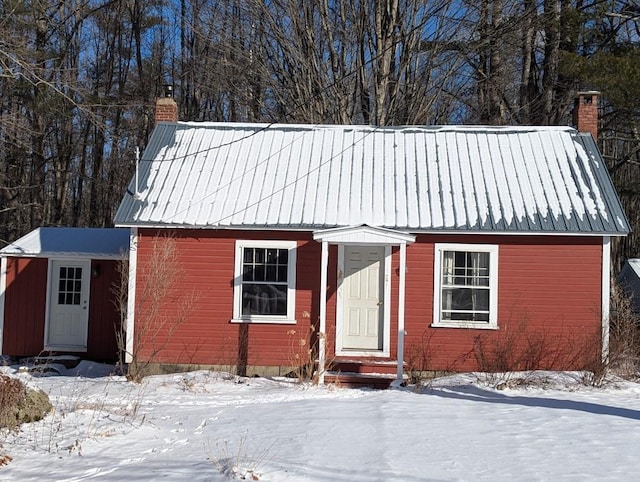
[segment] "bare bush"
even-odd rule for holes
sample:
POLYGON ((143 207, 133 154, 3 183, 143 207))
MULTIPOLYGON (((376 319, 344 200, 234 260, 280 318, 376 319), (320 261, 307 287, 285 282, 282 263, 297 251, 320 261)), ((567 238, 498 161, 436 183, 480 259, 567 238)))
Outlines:
POLYGON ((611 309, 609 335, 609 347, 607 365, 618 375, 627 378, 633 378, 637 377, 640 364, 640 316, 634 312, 631 297, 626 295, 619 285, 613 285, 611 299, 611 309))
POLYGON ((560 342, 557 335, 552 337, 545 326, 530 327, 528 314, 513 312, 508 321, 504 323, 499 332, 484 333, 474 337, 473 352, 484 383, 494 386, 506 386, 512 383, 513 372, 529 372, 537 370, 550 370, 568 366, 572 350, 559 348, 570 343, 560 342))
POLYGON ((120 316, 119 322, 115 324, 114 328, 118 355, 118 359, 116 365, 117 372, 122 373, 126 373, 126 336, 128 305, 128 290, 129 268, 129 259, 124 253, 116 266, 116 271, 118 275, 117 281, 113 283, 111 290, 114 296, 113 302, 120 316))
POLYGON ((609 375, 614 374, 625 379, 634 379, 638 377, 638 370, 640 366, 640 316, 634 312, 631 296, 625 293, 621 286, 613 284, 611 292, 611 308, 609 320, 609 340, 607 352, 601 353, 602 339, 600 334, 587 341, 587 346, 583 350, 584 356, 583 371, 581 380, 585 385, 599 387, 605 384, 609 375))
POLYGON ((498 332, 485 333, 474 338, 474 354, 477 362, 478 368, 481 372, 492 373, 505 372, 522 369, 525 364, 533 369, 534 361, 524 358, 526 354, 535 354, 542 349, 534 350, 523 350, 523 344, 527 337, 526 320, 521 320, 513 323, 509 322, 504 324, 498 332))
POLYGON ((431 355, 431 341, 433 334, 433 330, 424 330, 419 343, 412 343, 407 346, 404 357, 407 366, 406 370, 409 378, 407 383, 414 384, 418 384, 432 377, 433 373, 431 355))
MULTIPOLYGON (((606 383, 608 375, 612 373, 623 378, 637 378, 640 365, 640 316, 633 311, 631 300, 619 286, 613 285, 611 293, 611 310, 609 322, 609 336, 608 351, 603 353, 603 335, 599 327, 590 332, 583 330, 554 335, 553 340, 545 330, 533 331, 526 329, 526 320, 517 321, 514 330, 507 330, 513 323, 506 324, 503 333, 490 333, 477 336, 474 340, 474 353, 479 369, 490 382, 504 383, 508 379, 510 371, 526 371, 546 369, 565 369, 571 367, 580 371, 580 382, 589 386, 599 387, 606 383)), ((600 317, 598 309, 595 316, 600 317)))
POLYGON ((166 349, 179 326, 183 324, 192 313, 198 300, 197 293, 176 287, 176 283, 184 278, 184 269, 178 261, 176 240, 168 236, 152 238, 150 259, 145 264, 144 273, 139 273, 138 279, 143 280, 142 289, 137 291, 136 296, 135 328, 133 336, 133 347, 131 351, 127 351, 127 335, 126 331, 128 282, 129 272, 128 263, 123 259, 120 264, 120 287, 116 293, 116 304, 121 314, 121 325, 116 334, 121 363, 124 367, 124 360, 127 355, 130 359, 127 369, 127 376, 130 380, 139 381, 151 372, 160 354, 166 349))

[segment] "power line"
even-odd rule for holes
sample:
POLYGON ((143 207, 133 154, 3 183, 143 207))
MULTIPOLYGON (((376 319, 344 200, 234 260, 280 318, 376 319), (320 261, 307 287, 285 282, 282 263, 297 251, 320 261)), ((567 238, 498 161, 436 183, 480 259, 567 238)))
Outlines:
MULTIPOLYGON (((215 225, 224 219, 234 216, 274 196, 294 184, 307 177, 324 165, 331 162, 336 156, 333 156, 316 167, 276 191, 271 193, 238 211, 215 222, 215 225)), ((305 104, 318 97, 324 94, 342 82, 357 74, 360 66, 347 72, 341 77, 328 84, 323 88, 315 92, 305 100, 301 101, 291 109, 294 112, 305 104)), ((189 153, 189 156, 201 154, 208 152, 215 149, 220 149, 245 140, 269 129, 278 123, 271 122, 256 130, 250 134, 219 145, 209 147, 200 151, 189 153)), ((213 192, 208 193, 200 199, 192 202, 189 207, 175 213, 167 219, 172 219, 181 214, 191 209, 194 202, 197 204, 201 204, 207 199, 213 196, 222 190, 227 188, 234 182, 246 174, 246 172, 239 176, 235 177, 226 184, 222 186, 218 186, 213 192)), ((391 45, 365 60, 362 66, 369 66, 379 59, 390 50, 395 50, 398 46, 392 43, 391 45)), ((423 20, 407 31, 406 35, 411 35, 416 32, 423 29, 431 17, 424 16, 423 20)), ((258 161, 252 169, 254 170, 263 164, 269 161, 274 154, 281 152, 284 147, 278 151, 270 155, 262 161, 258 161)), ((432 17, 449 5, 444 1, 435 12, 431 12, 432 17)), ((368 133, 369 136, 380 127, 376 127, 368 133)), ((356 144, 354 143, 350 146, 344 148, 339 154, 356 144)), ((180 157, 174 157, 172 160, 180 159, 180 157)), ((361 141, 367 136, 363 136, 359 141, 361 141)), ((308 126, 312 128, 318 124, 308 126)), ((150 162, 157 162, 154 159, 150 162)), ((296 141, 295 139, 289 145, 296 141)))

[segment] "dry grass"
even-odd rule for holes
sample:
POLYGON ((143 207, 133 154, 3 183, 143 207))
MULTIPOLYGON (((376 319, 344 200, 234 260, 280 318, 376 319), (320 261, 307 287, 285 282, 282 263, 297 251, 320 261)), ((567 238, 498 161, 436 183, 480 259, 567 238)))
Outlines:
POLYGON ((267 460, 272 456, 270 452, 275 444, 274 442, 266 448, 254 448, 250 454, 248 440, 246 435, 239 439, 235 447, 229 441, 217 442, 213 448, 209 443, 209 452, 208 457, 213 463, 218 471, 229 479, 238 480, 260 481, 262 476, 261 469, 267 460))
POLYGON ((288 374, 299 382, 309 381, 313 381, 316 373, 317 345, 312 341, 315 330, 314 326, 310 324, 308 332, 299 332, 294 329, 287 330, 288 340, 288 351, 287 358, 288 365, 294 369, 288 374))

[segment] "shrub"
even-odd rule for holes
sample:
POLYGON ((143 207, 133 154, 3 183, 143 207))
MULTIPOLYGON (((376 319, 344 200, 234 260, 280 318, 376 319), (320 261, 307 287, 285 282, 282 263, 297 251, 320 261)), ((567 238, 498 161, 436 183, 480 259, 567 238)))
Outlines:
POLYGON ((46 393, 40 390, 35 390, 27 388, 19 379, 13 378, 6 375, 0 375, 0 428, 4 428, 15 429, 23 423, 34 422, 42 419, 53 408, 46 393))
POLYGON ((150 257, 145 264, 146 269, 140 272, 141 287, 136 294, 135 330, 133 335, 127 334, 129 264, 127 259, 122 259, 118 266, 119 280, 112 288, 115 298, 114 303, 120 314, 120 323, 116 325, 116 340, 119 352, 119 367, 131 381, 140 382, 145 376, 157 373, 157 363, 168 346, 177 329, 190 317, 199 299, 199 293, 179 286, 176 282, 183 280, 186 274, 178 258, 177 242, 172 236, 152 238, 150 257), (132 336, 132 351, 127 351, 127 336, 132 336), (127 355, 131 361, 125 370, 127 355))
POLYGON ((627 296, 622 288, 614 284, 612 287, 609 341, 608 364, 617 375, 627 378, 633 378, 637 376, 640 365, 640 317, 634 312, 631 297, 627 296))
POLYGON ((26 388, 20 380, 4 375, 0 375, 0 427, 13 427, 9 420, 13 415, 12 411, 17 407, 19 403, 24 397, 26 392, 26 388))
POLYGON ((609 373, 627 379, 637 379, 640 366, 640 317, 634 312, 631 298, 622 287, 613 283, 611 291, 611 303, 610 307, 608 351, 601 353, 602 339, 600 332, 594 336, 590 346, 583 350, 585 354, 584 372, 582 380, 586 385, 598 387, 602 386, 607 382, 609 373))
POLYGON ((409 378, 408 381, 409 384, 419 384, 429 379, 433 378, 434 373, 431 367, 431 356, 432 350, 431 343, 431 339, 433 335, 433 331, 423 331, 420 342, 409 344, 405 351, 405 356, 406 370, 409 378))

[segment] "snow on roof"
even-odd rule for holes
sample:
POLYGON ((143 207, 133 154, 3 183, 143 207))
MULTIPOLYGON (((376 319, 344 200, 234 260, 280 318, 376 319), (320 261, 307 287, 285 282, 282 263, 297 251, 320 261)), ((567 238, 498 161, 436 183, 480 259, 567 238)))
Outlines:
POLYGON ((590 135, 580 134, 569 127, 484 127, 462 126, 438 127, 390 127, 207 123, 162 123, 157 126, 141 160, 138 189, 133 180, 115 217, 116 226, 224 227, 290 229, 319 229, 363 224, 408 231, 565 233, 628 234, 629 226, 602 159, 590 135))
POLYGON ((125 229, 54 227, 42 227, 36 229, 0 250, 0 256, 51 257, 79 257, 97 259, 113 258, 118 259, 124 255, 128 255, 129 247, 129 230, 125 229))

